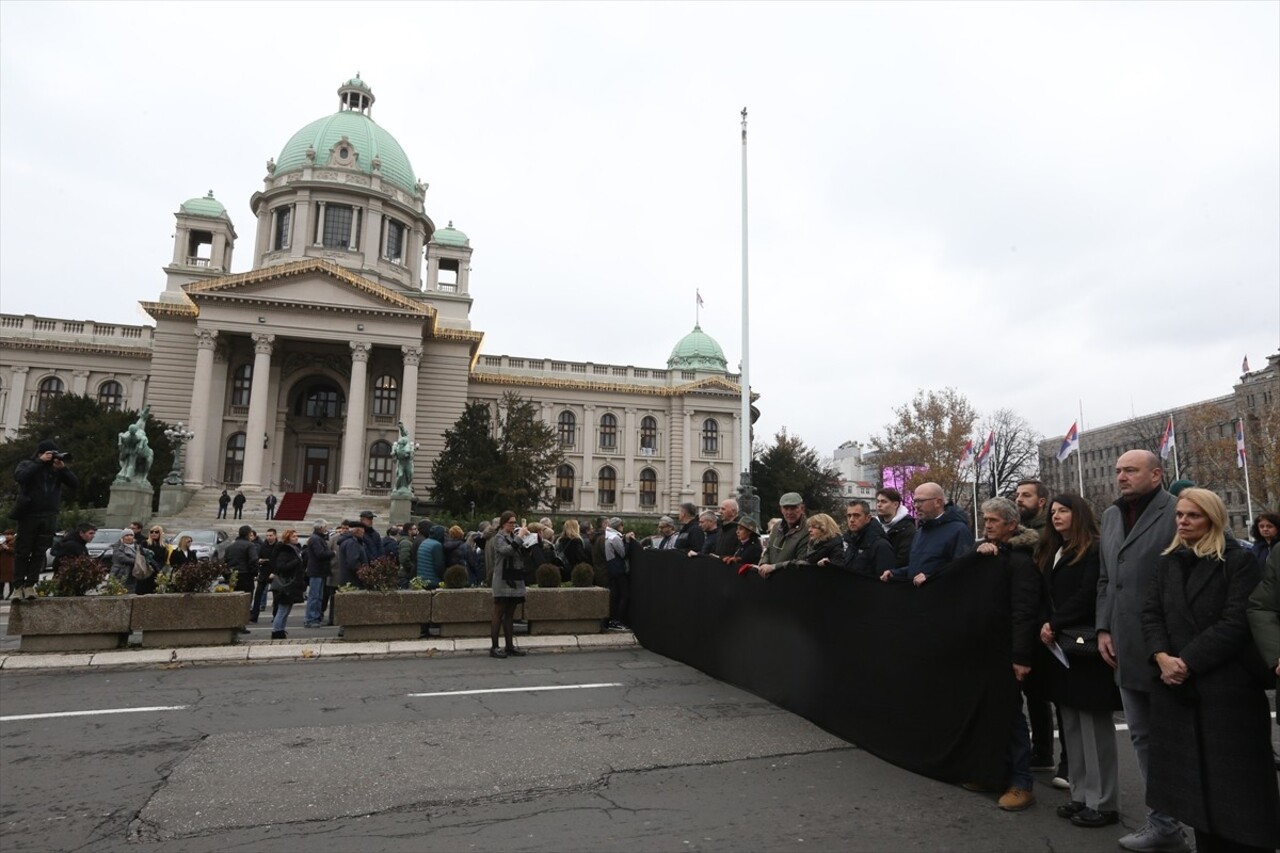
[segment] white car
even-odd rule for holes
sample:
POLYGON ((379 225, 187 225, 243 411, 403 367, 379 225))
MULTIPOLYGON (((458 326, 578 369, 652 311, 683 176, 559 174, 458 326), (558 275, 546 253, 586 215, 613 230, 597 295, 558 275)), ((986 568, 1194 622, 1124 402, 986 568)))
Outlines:
POLYGON ((230 541, 228 535, 225 531, 209 529, 183 530, 170 540, 174 547, 185 536, 192 536, 192 551, 197 559, 221 558, 230 541))

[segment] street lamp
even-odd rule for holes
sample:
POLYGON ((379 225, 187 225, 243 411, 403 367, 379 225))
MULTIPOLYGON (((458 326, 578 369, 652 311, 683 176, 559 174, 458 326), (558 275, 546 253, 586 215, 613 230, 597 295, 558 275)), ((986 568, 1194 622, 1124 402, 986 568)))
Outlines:
POLYGON ((185 446, 196 434, 188 430, 179 422, 174 425, 165 429, 164 434, 174 448, 174 456, 172 469, 163 481, 167 485, 183 485, 183 473, 185 465, 185 446))

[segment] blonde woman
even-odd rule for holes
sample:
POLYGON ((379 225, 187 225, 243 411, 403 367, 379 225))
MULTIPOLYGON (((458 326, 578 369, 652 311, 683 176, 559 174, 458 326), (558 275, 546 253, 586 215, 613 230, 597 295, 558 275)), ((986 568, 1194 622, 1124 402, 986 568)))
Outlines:
POLYGON ((189 562, 195 562, 197 558, 191 549, 193 538, 188 535, 184 535, 179 538, 177 545, 169 555, 169 563, 172 568, 176 569, 189 562))
POLYGON ((1195 829, 1197 850, 1273 850, 1280 846, 1280 797, 1270 749, 1270 709, 1260 676, 1263 665, 1250 637, 1246 614, 1249 596, 1260 580, 1260 571, 1254 559, 1228 533, 1227 511, 1220 497, 1206 489, 1192 488, 1180 492, 1175 509, 1176 534, 1157 566, 1141 619, 1146 654, 1156 670, 1151 702, 1147 804, 1178 819, 1195 829))
POLYGON ((564 522, 560 539, 556 550, 563 555, 562 578, 566 580, 570 579, 572 571, 579 564, 591 564, 591 559, 581 535, 579 521, 570 518, 564 522))
POLYGON ((844 562, 844 554, 845 546, 839 526, 831 516, 825 513, 818 513, 809 517, 807 524, 809 539, 809 552, 800 562, 811 565, 826 567, 830 566, 841 567, 844 562))

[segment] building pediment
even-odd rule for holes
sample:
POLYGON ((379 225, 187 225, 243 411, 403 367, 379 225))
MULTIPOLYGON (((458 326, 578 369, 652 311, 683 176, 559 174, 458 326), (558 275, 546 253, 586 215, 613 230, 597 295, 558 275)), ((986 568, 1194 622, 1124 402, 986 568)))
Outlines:
POLYGON ((434 321, 436 311, 425 303, 414 300, 376 282, 364 278, 325 260, 309 259, 186 285, 182 289, 197 308, 206 301, 239 302, 249 305, 284 305, 350 313, 411 315, 434 321))

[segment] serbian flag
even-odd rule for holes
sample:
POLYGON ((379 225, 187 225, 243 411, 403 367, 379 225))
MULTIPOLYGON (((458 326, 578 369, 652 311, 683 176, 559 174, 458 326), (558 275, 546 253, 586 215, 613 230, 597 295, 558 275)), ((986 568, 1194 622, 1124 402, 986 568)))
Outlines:
POLYGON ((696 289, 695 291, 697 303, 698 307, 704 307, 704 303, 703 299, 700 294, 700 290, 696 289))
POLYGON ((1246 451, 1243 424, 1243 418, 1236 420, 1236 436, 1237 467, 1242 468, 1246 466, 1246 451))
POLYGON ((1066 434, 1056 456, 1057 460, 1061 462, 1068 458, 1071 453, 1079 449, 1079 444, 1078 423, 1074 421, 1071 427, 1066 434))
POLYGON ((992 430, 978 452, 974 462, 975 466, 981 465, 989 455, 992 449, 994 441, 994 430, 992 430))
POLYGON ((1166 459, 1175 447, 1176 441, 1174 424, 1172 414, 1170 414, 1167 421, 1159 446, 1159 455, 1161 459, 1166 459))
POLYGON ((968 440, 963 448, 959 463, 959 467, 964 467, 973 461, 974 450, 973 449, 973 440, 968 440))

